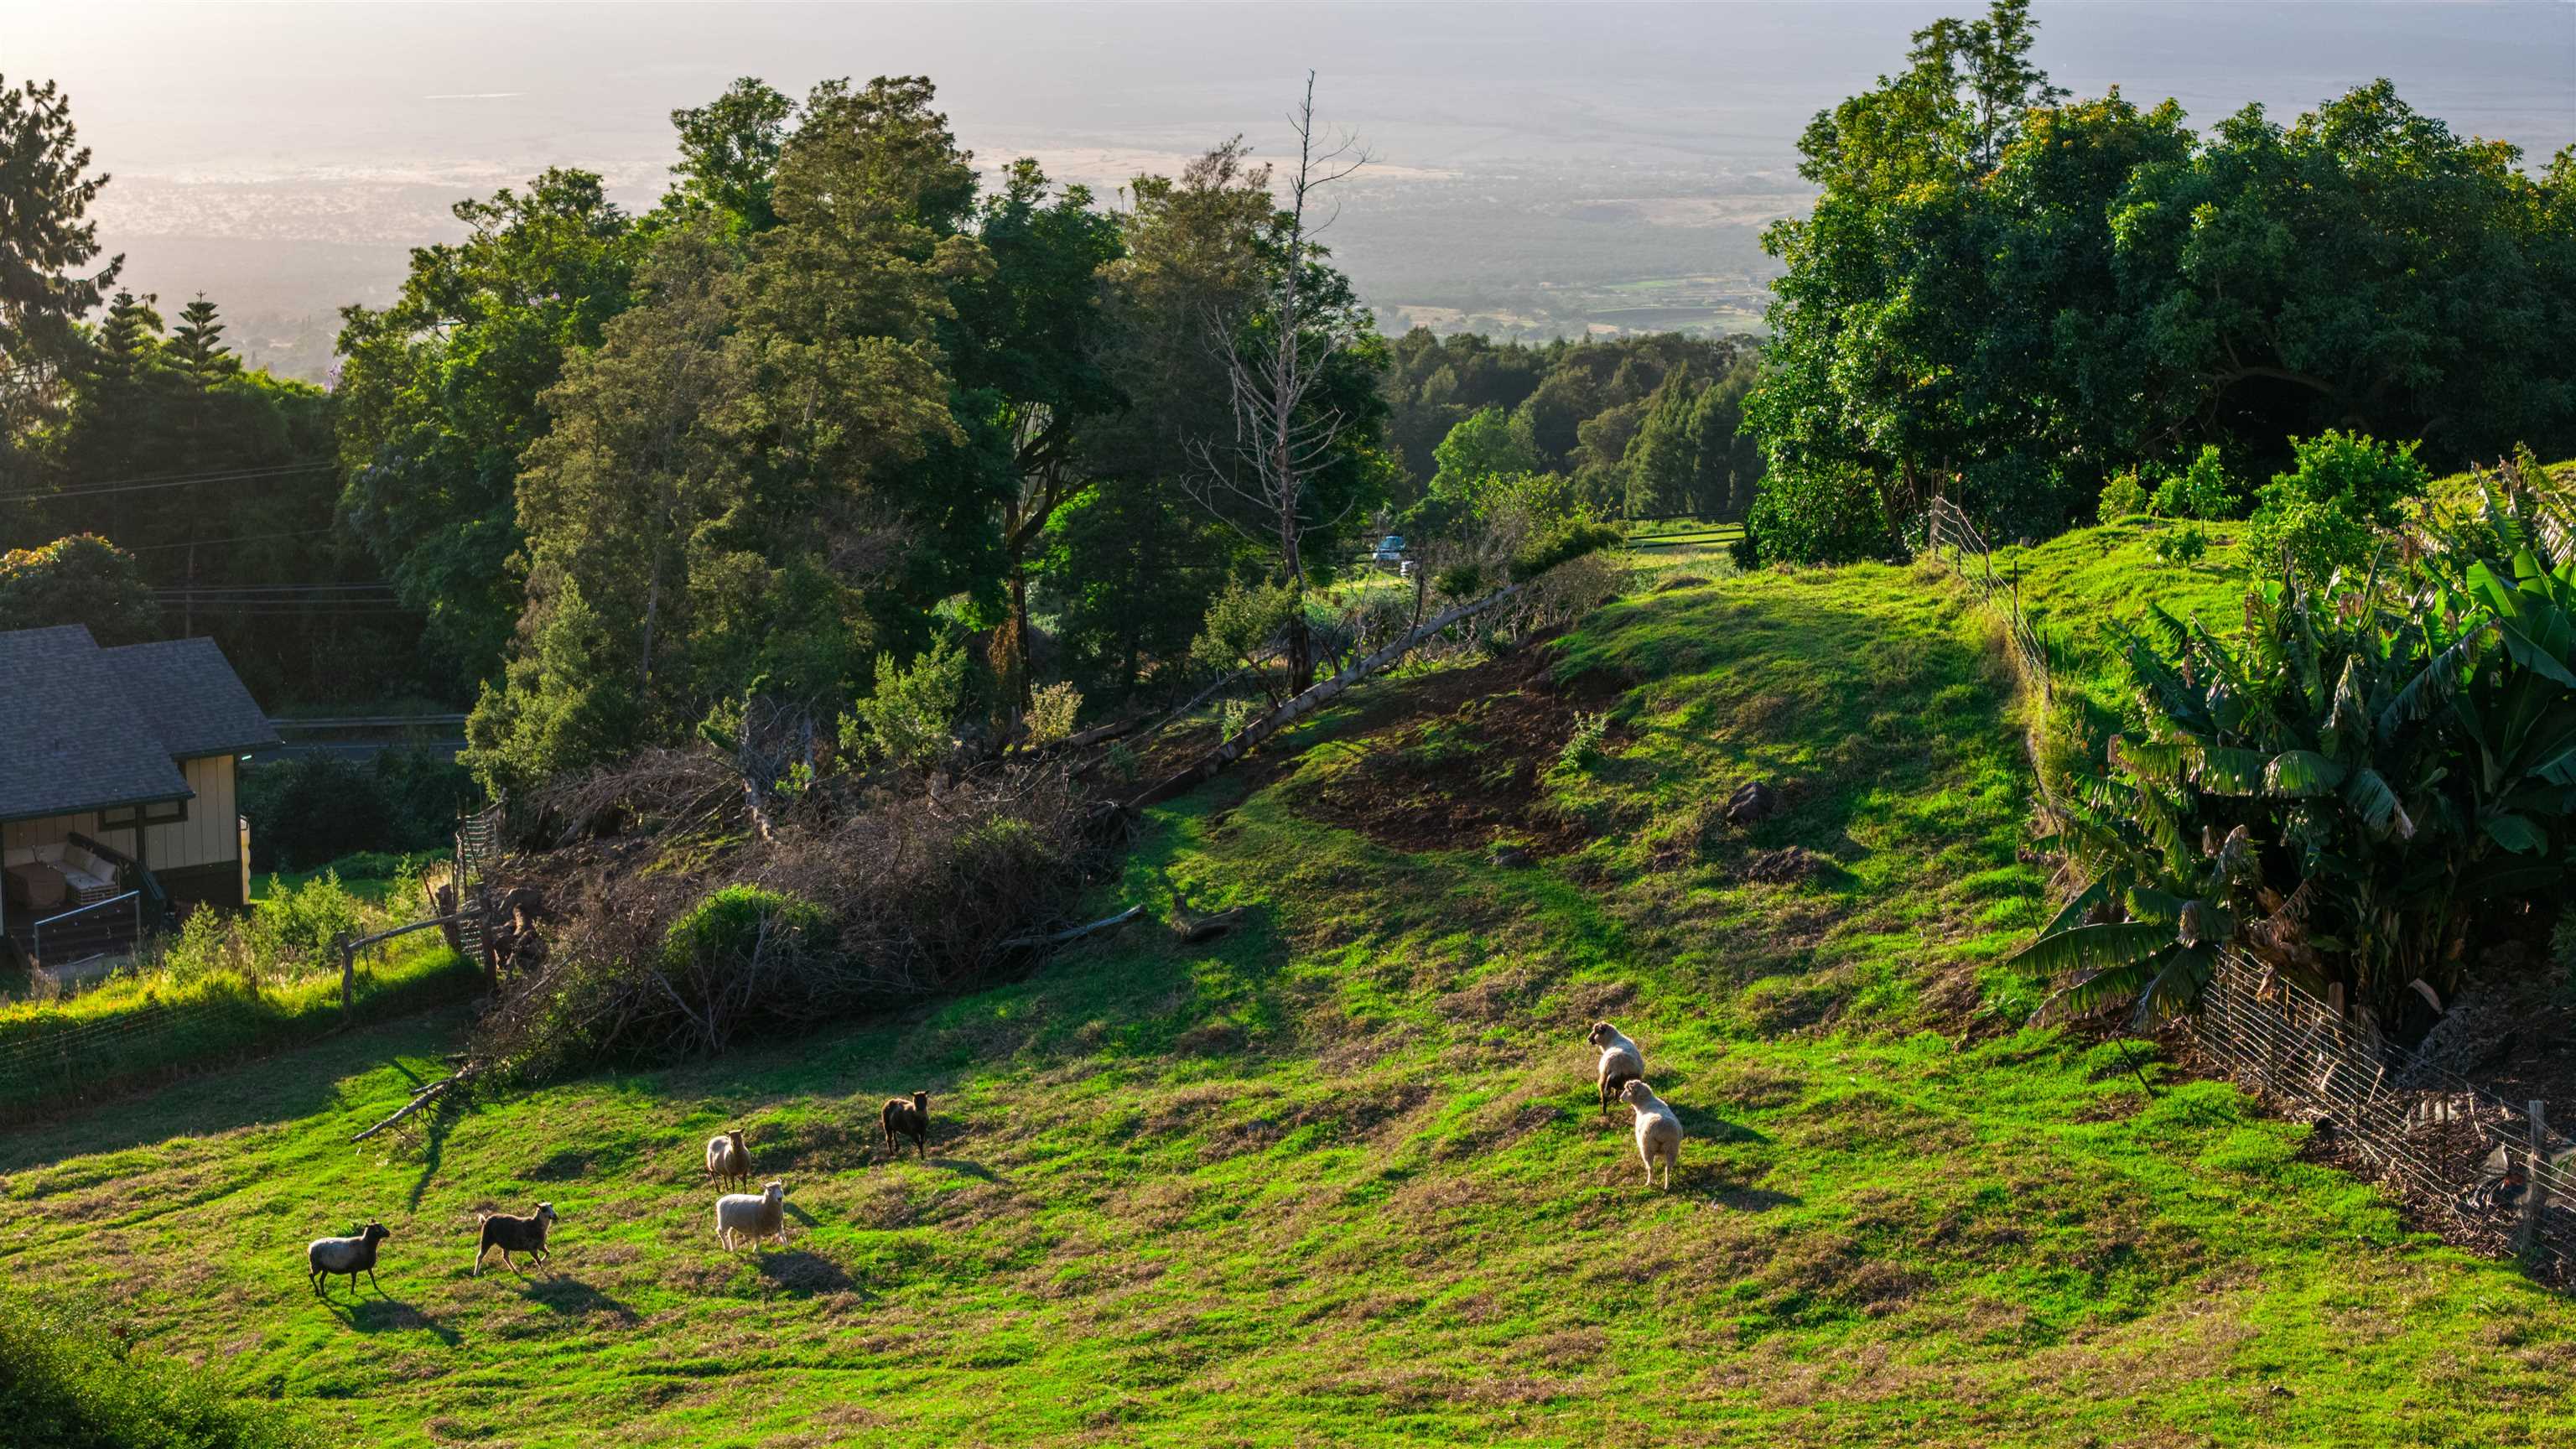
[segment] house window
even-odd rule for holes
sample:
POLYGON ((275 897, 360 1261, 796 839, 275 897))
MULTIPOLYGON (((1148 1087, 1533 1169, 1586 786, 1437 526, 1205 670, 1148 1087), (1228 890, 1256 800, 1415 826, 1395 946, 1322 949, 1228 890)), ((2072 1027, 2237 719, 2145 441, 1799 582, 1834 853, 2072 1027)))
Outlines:
POLYGON ((102 829, 126 829, 141 825, 149 826, 182 823, 188 819, 188 801, 183 799, 140 806, 130 806, 102 811, 98 819, 102 829))

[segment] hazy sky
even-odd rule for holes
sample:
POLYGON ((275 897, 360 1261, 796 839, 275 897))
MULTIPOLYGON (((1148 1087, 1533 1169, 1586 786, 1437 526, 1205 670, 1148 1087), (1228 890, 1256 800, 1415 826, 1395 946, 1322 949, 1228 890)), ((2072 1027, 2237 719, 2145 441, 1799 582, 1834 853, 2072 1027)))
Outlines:
MULTIPOLYGON (((447 175, 576 160, 607 169, 657 169, 668 154, 666 111, 710 97, 735 75, 756 73, 794 92, 829 74, 930 73, 962 137, 980 149, 1189 150, 1236 129, 1274 138, 1282 99, 1308 65, 1323 72, 1323 102, 1399 166, 1445 168, 1607 151, 1654 160, 1784 161, 1803 117, 1898 63, 1908 29, 1967 3, 1406 5, 1200 4, 309 4, 132 6, 86 0, 0 0, 0 73, 55 76, 73 89, 83 130, 109 168, 134 174, 237 177, 447 175)), ((2121 3, 2041 0, 2041 60, 2081 95, 2121 82, 2133 95, 2176 95, 2203 123, 2251 98, 2293 111, 2370 75, 2392 75, 2412 101, 2465 129, 2513 139, 2542 154, 2576 136, 2576 5, 2121 3)))
MULTIPOLYGON (((667 116, 748 73, 798 94, 820 77, 928 73, 959 137, 987 164, 1036 153, 1055 176, 1109 187, 1242 132, 1262 156, 1280 150, 1284 108, 1311 65, 1326 118, 1358 131, 1381 159, 1369 200, 1349 207, 1336 244, 1372 301, 1574 319, 1596 303, 1565 299, 1631 279, 1715 277, 1707 304, 1736 319, 1759 314, 1762 261, 1751 240, 1765 218, 1805 204, 1791 171, 1796 136, 1812 113, 1900 65, 1908 32, 1936 15, 1975 13, 1976 0, 1840 0, 1836 3, 1236 4, 541 4, 391 3, 128 5, 88 0, 0 0, 0 75, 60 79, 98 164, 117 176, 97 211, 106 245, 131 253, 128 281, 175 296, 204 288, 262 318, 268 355, 310 374, 326 365, 331 309, 389 295, 407 246, 455 235, 447 204, 561 163, 603 172, 622 201, 650 204, 672 154, 667 116)), ((2257 100, 2283 119, 2377 75, 2459 130, 2517 141, 2539 162, 2576 136, 2576 4, 2039 0, 2039 60, 2078 95, 2176 96, 2200 125, 2257 100)))

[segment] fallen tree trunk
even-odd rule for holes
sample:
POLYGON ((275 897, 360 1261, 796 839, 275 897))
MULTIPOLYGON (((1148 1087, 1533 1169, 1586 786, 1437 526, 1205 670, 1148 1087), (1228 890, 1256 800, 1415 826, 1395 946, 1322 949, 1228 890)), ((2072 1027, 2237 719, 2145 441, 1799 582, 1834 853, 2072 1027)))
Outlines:
POLYGON ((1455 607, 1305 691, 1220 744, 1190 766, 1127 801, 1124 807, 1129 813, 1175 797, 1210 779, 1284 726, 1324 706, 1356 684, 1396 662, 1445 629, 1499 605, 1522 591, 1523 584, 1511 584, 1473 603, 1455 607))
POLYGON ((1066 943, 1100 931, 1122 925, 1145 914, 1146 907, 1140 904, 1107 918, 1067 929, 1047 936, 1019 937, 999 942, 996 949, 1010 949, 1057 945, 1066 943))
POLYGON ((365 1141, 391 1128, 442 1098, 448 1092, 469 1082, 482 1071, 480 1064, 468 1064, 449 1077, 417 1088, 409 1104, 352 1138, 352 1144, 365 1141))

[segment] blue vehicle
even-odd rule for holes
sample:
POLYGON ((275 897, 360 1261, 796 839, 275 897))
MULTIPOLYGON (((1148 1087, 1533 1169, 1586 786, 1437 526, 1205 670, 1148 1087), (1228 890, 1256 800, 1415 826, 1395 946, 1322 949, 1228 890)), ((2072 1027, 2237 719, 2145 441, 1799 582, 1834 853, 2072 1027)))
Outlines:
POLYGON ((1403 561, 1406 548, 1406 540, 1400 535, 1387 535, 1380 540, 1370 557, 1372 562, 1383 565, 1399 564, 1403 561))

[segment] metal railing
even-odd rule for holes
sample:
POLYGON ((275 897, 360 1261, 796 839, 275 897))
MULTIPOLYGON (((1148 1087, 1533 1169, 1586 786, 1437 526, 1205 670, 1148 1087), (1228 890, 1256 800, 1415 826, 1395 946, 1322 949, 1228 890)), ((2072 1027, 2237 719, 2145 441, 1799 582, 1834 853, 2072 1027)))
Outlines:
MULTIPOLYGON (((88 944, 129 946, 142 937, 144 894, 138 890, 129 890, 117 896, 37 920, 31 928, 31 950, 38 968, 51 972, 73 963, 54 960, 45 943, 49 927, 54 928, 54 939, 58 944, 65 938, 65 923, 124 905, 130 910, 131 932, 120 941, 113 922, 104 914, 82 922, 82 928, 69 928, 76 948, 88 944)), ((106 953, 92 950, 91 956, 106 953)))

